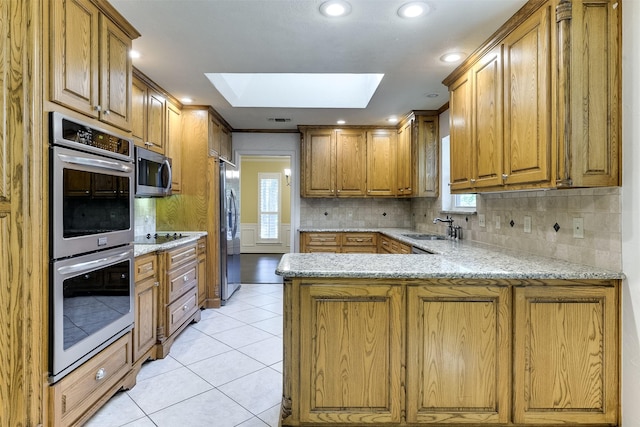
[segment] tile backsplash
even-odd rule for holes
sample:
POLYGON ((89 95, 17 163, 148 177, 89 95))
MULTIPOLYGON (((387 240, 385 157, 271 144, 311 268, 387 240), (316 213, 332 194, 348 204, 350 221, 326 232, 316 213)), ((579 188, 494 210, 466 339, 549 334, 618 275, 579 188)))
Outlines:
MULTIPOLYGON (((621 189, 617 187, 593 189, 574 189, 482 194, 477 197, 477 214, 467 215, 452 215, 456 224, 463 226, 464 238, 497 246, 613 270, 620 271, 622 263, 621 226, 621 189), (574 218, 583 225, 577 234, 584 237, 574 237, 574 218), (525 220, 530 223, 530 232, 525 232, 525 220), (485 226, 480 226, 483 215, 485 226)), ((440 199, 414 199, 411 206, 413 227, 420 231, 444 233, 444 224, 433 224, 433 218, 444 215, 440 210, 440 199)))
POLYGON ((316 198, 300 198, 300 227, 333 228, 358 227, 381 227, 392 228, 396 227, 407 228, 412 227, 411 210, 411 201, 407 199, 394 199, 370 198, 366 199, 350 198, 316 198))
POLYGON ((153 234, 156 230, 156 199, 152 198, 135 198, 134 205, 134 227, 136 236, 144 235, 149 233, 153 234))

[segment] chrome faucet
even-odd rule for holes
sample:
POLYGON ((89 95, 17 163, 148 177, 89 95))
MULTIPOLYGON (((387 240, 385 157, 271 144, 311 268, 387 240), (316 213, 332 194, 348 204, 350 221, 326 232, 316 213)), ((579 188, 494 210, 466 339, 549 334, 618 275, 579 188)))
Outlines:
POLYGON ((448 216, 444 219, 438 217, 433 220, 433 223, 436 224, 439 222, 448 223, 447 230, 447 236, 452 239, 458 240, 462 238, 462 227, 453 225, 454 219, 448 216))
POLYGON ((436 224, 439 222, 441 222, 448 223, 450 227, 451 226, 453 225, 454 220, 448 216, 447 217, 446 219, 442 219, 438 217, 433 220, 433 223, 436 224))

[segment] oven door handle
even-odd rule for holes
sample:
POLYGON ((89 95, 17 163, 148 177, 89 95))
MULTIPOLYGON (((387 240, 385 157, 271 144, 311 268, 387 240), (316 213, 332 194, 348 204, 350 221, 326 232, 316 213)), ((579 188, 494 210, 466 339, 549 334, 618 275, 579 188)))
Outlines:
POLYGON ((133 171, 133 166, 121 162, 104 159, 100 159, 88 158, 78 156, 74 156, 63 154, 58 154, 58 158, 62 161, 69 164, 73 164, 94 167, 109 170, 113 170, 122 172, 129 173, 133 171))
POLYGON ((71 265, 60 267, 57 270, 61 276, 68 276, 74 274, 81 274, 85 272, 95 271, 96 267, 101 267, 115 264, 123 260, 128 258, 131 252, 129 249, 128 251, 118 254, 90 261, 82 262, 71 265))

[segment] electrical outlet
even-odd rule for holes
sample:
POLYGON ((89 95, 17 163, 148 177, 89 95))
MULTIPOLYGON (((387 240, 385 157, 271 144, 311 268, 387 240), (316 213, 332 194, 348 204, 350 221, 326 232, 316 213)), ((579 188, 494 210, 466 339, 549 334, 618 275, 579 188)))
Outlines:
POLYGON ((580 238, 580 239, 584 238, 584 223, 583 218, 573 218, 573 237, 576 238, 580 238))
POLYGON ((530 233, 532 232, 531 227, 531 217, 529 216, 525 216, 524 219, 524 233, 530 233))
POLYGON ((486 227, 485 216, 485 214, 478 214, 479 226, 482 227, 486 227))
POLYGON ((493 219, 495 219, 495 229, 500 229, 501 227, 501 223, 500 216, 497 216, 493 219))

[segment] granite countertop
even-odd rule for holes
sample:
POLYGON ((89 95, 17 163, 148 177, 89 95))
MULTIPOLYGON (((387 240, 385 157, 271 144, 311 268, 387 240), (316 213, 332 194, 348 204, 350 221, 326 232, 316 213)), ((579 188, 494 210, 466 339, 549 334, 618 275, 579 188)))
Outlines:
POLYGON ((378 232, 410 245, 426 250, 432 254, 393 255, 389 254, 356 254, 296 253, 284 254, 276 270, 276 274, 289 278, 304 277, 388 278, 453 278, 476 279, 524 279, 599 280, 624 279, 624 273, 529 254, 464 240, 414 240, 404 234, 423 234, 412 230, 404 229, 343 228, 341 229, 300 229, 301 232, 378 232))
MULTIPOLYGON (((177 233, 182 234, 184 237, 168 242, 161 244, 134 244, 134 256, 139 256, 150 253, 172 249, 185 244, 197 241, 201 237, 205 236, 209 233, 205 232, 194 231, 182 232, 178 231, 177 233)), ((173 230, 170 234, 174 234, 173 230)), ((157 232, 164 234, 165 232, 157 232)))

